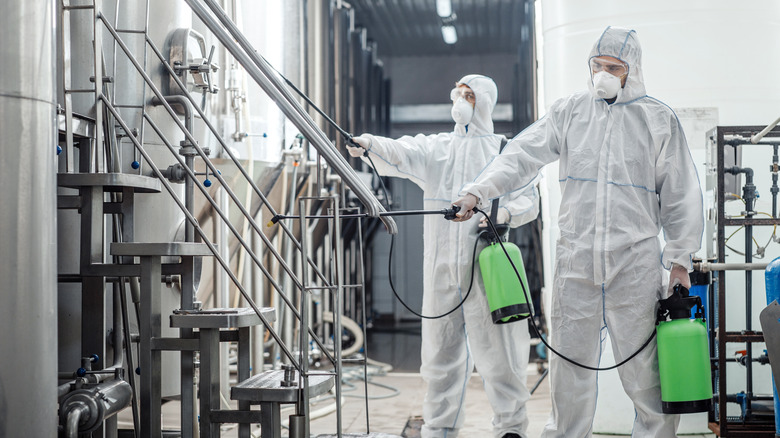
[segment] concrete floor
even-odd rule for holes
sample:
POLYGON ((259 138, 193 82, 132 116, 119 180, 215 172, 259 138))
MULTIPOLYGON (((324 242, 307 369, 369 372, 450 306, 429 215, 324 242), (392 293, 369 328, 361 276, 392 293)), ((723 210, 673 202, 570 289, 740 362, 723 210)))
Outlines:
MULTIPOLYGON (((369 371, 368 393, 371 397, 368 402, 369 422, 367 430, 363 381, 357 377, 363 373, 347 370, 342 392, 344 402, 342 406, 342 432, 345 437, 359 437, 372 436, 378 438, 416 438, 415 432, 402 436, 409 418, 422 415, 422 401, 425 391, 425 385, 418 373, 392 372, 382 375, 374 375, 369 371)), ((459 436, 469 438, 492 438, 491 413, 483 388, 481 378, 475 374, 468 384, 465 406, 465 422, 459 436)), ((330 395, 312 404, 311 436, 321 438, 336 437, 337 417, 335 411, 335 397, 330 395)), ((539 437, 551 410, 548 381, 544 379, 527 404, 529 420, 528 437, 539 437)), ((165 429, 179 429, 179 404, 174 401, 163 405, 163 423, 165 429)), ((221 437, 234 438, 238 436, 237 426, 224 424, 221 437)), ((529 369, 528 386, 532 387, 539 377, 533 364, 529 369)), ((120 427, 131 426, 128 409, 120 414, 120 427)), ((294 413, 291 407, 282 410, 282 419, 294 413)), ((713 434, 703 435, 685 435, 691 438, 713 438, 713 434)), ((253 436, 260 437, 259 425, 253 429, 253 436)), ((287 437, 287 430, 282 430, 282 436, 287 437)), ((608 437, 597 433, 594 437, 608 437)))
MULTIPOLYGON (((418 373, 420 362, 420 341, 419 322, 397 325, 391 328, 378 328, 367 335, 367 353, 373 360, 393 367, 388 373, 376 366, 369 367, 368 403, 369 423, 367 428, 362 367, 345 367, 342 391, 342 408, 341 429, 344 437, 366 437, 369 430, 374 438, 394 438, 402 435, 408 419, 422 416, 422 401, 427 387, 418 373)), ((469 380, 465 403, 465 422, 459 436, 463 438, 492 438, 491 412, 483 387, 481 378, 476 374, 469 380)), ((311 437, 326 438, 336 437, 337 417, 335 411, 335 397, 332 393, 312 402, 311 437)), ((539 437, 551 411, 548 379, 543 379, 527 405, 529 420, 528 437, 539 437)), ((174 401, 163 405, 163 429, 179 429, 179 403, 174 401)), ((530 390, 539 379, 537 365, 532 363, 529 367, 527 384, 530 390)), ((237 438, 238 432, 236 425, 223 425, 222 437, 237 438)), ((128 409, 120 413, 120 427, 132 427, 132 418, 128 409)), ((282 410, 283 420, 295 412, 291 406, 282 410)), ((703 435, 685 435, 686 438, 713 438, 713 434, 703 435)), ((417 438, 417 434, 413 431, 402 438, 417 438)), ((259 425, 253 429, 253 436, 260 436, 259 425)), ((282 430, 282 437, 287 437, 287 430, 282 430)), ((606 437, 609 435, 594 435, 594 437, 606 437)))

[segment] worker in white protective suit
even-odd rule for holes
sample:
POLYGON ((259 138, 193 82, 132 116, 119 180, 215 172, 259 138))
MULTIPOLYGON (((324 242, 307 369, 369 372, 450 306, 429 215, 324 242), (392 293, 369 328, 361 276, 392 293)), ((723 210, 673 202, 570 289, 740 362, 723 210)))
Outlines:
MULTIPOLYGON (((423 405, 424 424, 421 437, 456 437, 464 419, 463 404, 466 386, 475 365, 483 379, 486 393, 494 413, 493 424, 495 438, 525 437, 528 423, 525 403, 531 397, 525 383, 530 348, 528 327, 525 321, 497 325, 493 323, 481 280, 480 270, 476 267, 472 292, 461 308, 441 319, 422 319, 421 374, 428 386, 423 405)), ((491 78, 480 75, 466 75, 450 93, 453 104, 451 114, 456 123, 454 132, 391 139, 365 134, 353 140, 362 147, 347 147, 352 157, 362 156, 367 150, 380 175, 407 178, 423 189, 425 210, 446 210, 465 183, 473 180, 481 169, 498 154, 503 137, 495 134, 491 115, 497 101, 497 87, 491 78)), ((467 293, 471 276, 474 248, 480 228, 476 221, 460 224, 445 220, 440 216, 427 215, 424 219, 424 284, 422 314, 428 316, 441 315, 456 307, 467 293)), ((515 227, 534 219, 538 213, 538 194, 534 185, 502 198, 497 221, 515 227)))
MULTIPOLYGON (((641 68, 641 50, 635 31, 608 27, 594 44, 588 61, 591 73, 588 89, 553 102, 548 114, 510 141, 504 152, 481 172, 474 182, 466 185, 455 203, 465 210, 459 220, 469 219, 472 206, 485 204, 491 199, 526 188, 545 164, 558 160, 561 196, 551 312, 551 346, 562 354, 591 368, 599 365, 606 332, 610 335, 616 362, 620 362, 638 350, 654 331, 657 301, 668 296, 676 282, 690 287, 688 272, 692 270, 692 257, 700 248, 703 226, 701 188, 680 122, 668 106, 646 94, 641 68), (666 245, 661 249, 658 236, 663 229, 666 245), (664 269, 671 270, 671 282, 667 280, 664 269)), ((551 353, 550 362, 552 413, 541 437, 590 438, 597 396, 597 372, 578 367, 551 353)), ((655 340, 618 370, 623 387, 635 406, 634 437, 675 437, 679 415, 663 415, 655 340)))

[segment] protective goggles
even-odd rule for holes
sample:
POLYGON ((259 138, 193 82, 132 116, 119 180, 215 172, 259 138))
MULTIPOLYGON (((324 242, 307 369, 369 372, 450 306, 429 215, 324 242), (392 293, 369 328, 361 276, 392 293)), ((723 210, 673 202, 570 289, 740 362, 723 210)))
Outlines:
POLYGON ((466 87, 457 87, 452 89, 450 95, 452 101, 455 102, 461 97, 468 102, 474 104, 476 100, 475 94, 470 88, 466 87))
POLYGON ((626 75, 628 71, 628 67, 626 63, 616 58, 609 56, 601 56, 597 57, 590 58, 589 64, 592 72, 597 73, 601 71, 605 71, 615 76, 620 77, 626 75))

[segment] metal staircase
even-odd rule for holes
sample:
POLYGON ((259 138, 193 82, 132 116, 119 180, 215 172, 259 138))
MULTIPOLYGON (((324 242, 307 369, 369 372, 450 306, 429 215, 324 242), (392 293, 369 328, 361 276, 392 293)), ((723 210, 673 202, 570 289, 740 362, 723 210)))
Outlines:
MULTIPOLYGON (((251 190, 252 197, 274 217, 277 212, 211 122, 170 63, 148 36, 148 25, 143 31, 117 30, 101 12, 99 0, 91 6, 94 14, 95 120, 83 141, 74 141, 75 117, 66 103, 63 129, 67 165, 58 176, 58 185, 79 190, 77 195, 63 195, 58 198, 58 208, 79 210, 81 226, 80 270, 75 281, 82 282, 82 352, 105 355, 106 282, 118 283, 124 305, 126 287, 138 286, 136 302, 140 333, 136 342, 127 328, 124 332, 124 363, 128 380, 140 397, 134 435, 162 438, 161 409, 161 356, 164 351, 180 352, 181 392, 181 436, 213 437, 220 436, 220 423, 239 423, 239 437, 249 438, 251 423, 261 423, 263 437, 280 437, 280 404, 296 404, 296 414, 291 419, 291 436, 308 436, 308 399, 328 391, 335 385, 337 400, 341 394, 341 343, 335 342, 333 354, 310 326, 309 296, 314 290, 330 293, 333 303, 334 333, 340 333, 341 302, 344 289, 362 287, 344 284, 340 217, 343 200, 337 195, 298 198, 299 239, 284 221, 277 223, 278 232, 301 256, 300 273, 280 254, 257 222, 257 211, 242 203, 193 134, 191 117, 200 117, 251 190), (297 339, 287 343, 274 327, 277 309, 259 306, 231 268, 230 263, 197 220, 193 201, 197 193, 213 208, 213 220, 221 220, 269 284, 294 323, 297 339), (144 100, 147 88, 153 95, 153 103, 163 108, 185 137, 176 146, 143 105, 114 103, 103 88, 101 29, 108 32, 144 82, 144 100), (167 192, 187 220, 184 242, 135 242, 134 237, 135 194, 167 192), (223 269, 249 307, 241 308, 202 309, 196 299, 195 261, 198 257, 210 257, 223 269), (112 160, 100 151, 110 141, 104 131, 103 117, 125 132, 134 149, 133 159, 150 171, 152 176, 113 172, 104 174, 101 163, 112 160), (209 190, 213 178, 268 253, 279 265, 293 290, 287 290, 266 265, 209 190), (271 369, 251 376, 249 363, 251 327, 262 325, 282 355, 286 370, 271 369), (314 203, 328 207, 329 276, 309 256, 308 215, 314 203), (237 411, 220 408, 220 342, 238 342, 238 384, 231 389, 231 398, 239 403, 237 411), (156 133, 177 163, 167 169, 161 169, 145 148, 143 136, 123 119, 120 108, 140 108, 140 118, 156 133), (174 98, 164 95, 148 74, 145 60, 148 47, 181 92, 174 98), (161 284, 177 276, 181 289, 179 308, 167 315, 160 306, 161 284), (311 372, 308 367, 309 343, 316 345, 333 367, 333 372, 311 372), (122 32, 145 38, 143 63, 137 59, 121 37, 122 32), (195 170, 196 159, 205 166, 206 181, 200 182, 195 170), (198 373, 199 421, 194 410, 196 369, 198 373), (178 329, 178 337, 162 336, 163 324, 178 329), (137 342, 140 367, 133 369, 133 345, 137 342), (171 184, 184 182, 183 200, 171 184), (79 164, 72 163, 73 147, 79 147, 79 164), (108 224, 113 224, 113 239, 106 249, 106 236, 111 235, 108 224), (260 412, 251 410, 252 404, 260 404, 260 412)), ((379 214, 385 210, 261 56, 252 47, 214 0, 186 0, 195 14, 292 121, 341 181, 356 194, 370 216, 379 218, 391 234, 396 232, 395 221, 379 214)), ((341 410, 337 403, 337 433, 341 436, 341 410)), ((66 102, 74 91, 66 87, 66 102)), ((123 326, 128 327, 125 309, 123 326)))

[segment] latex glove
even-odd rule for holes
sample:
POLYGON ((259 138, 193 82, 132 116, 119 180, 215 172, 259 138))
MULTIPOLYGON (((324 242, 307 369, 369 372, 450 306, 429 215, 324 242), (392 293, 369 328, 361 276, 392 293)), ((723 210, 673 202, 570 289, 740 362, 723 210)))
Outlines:
POLYGON ((667 297, 671 295, 674 285, 680 284, 689 289, 691 288, 690 277, 687 269, 680 265, 673 263, 672 268, 670 274, 668 291, 667 292, 667 297))
POLYGON ((365 152, 369 149, 371 142, 369 139, 362 137, 352 137, 353 142, 359 145, 359 147, 355 147, 348 143, 346 146, 349 154, 353 157, 358 157, 363 156, 365 152))
MULTIPOLYGON (((494 226, 500 225, 501 224, 505 224, 509 221, 510 215, 507 209, 503 208, 499 208, 494 226)), ((479 227, 488 227, 487 218, 483 216, 480 222, 479 227)))
POLYGON ((452 220, 455 222, 462 222, 470 219, 474 214, 473 208, 478 204, 478 198, 474 195, 469 193, 464 196, 455 201, 454 201, 452 205, 460 207, 460 211, 456 214, 456 218, 452 220))

